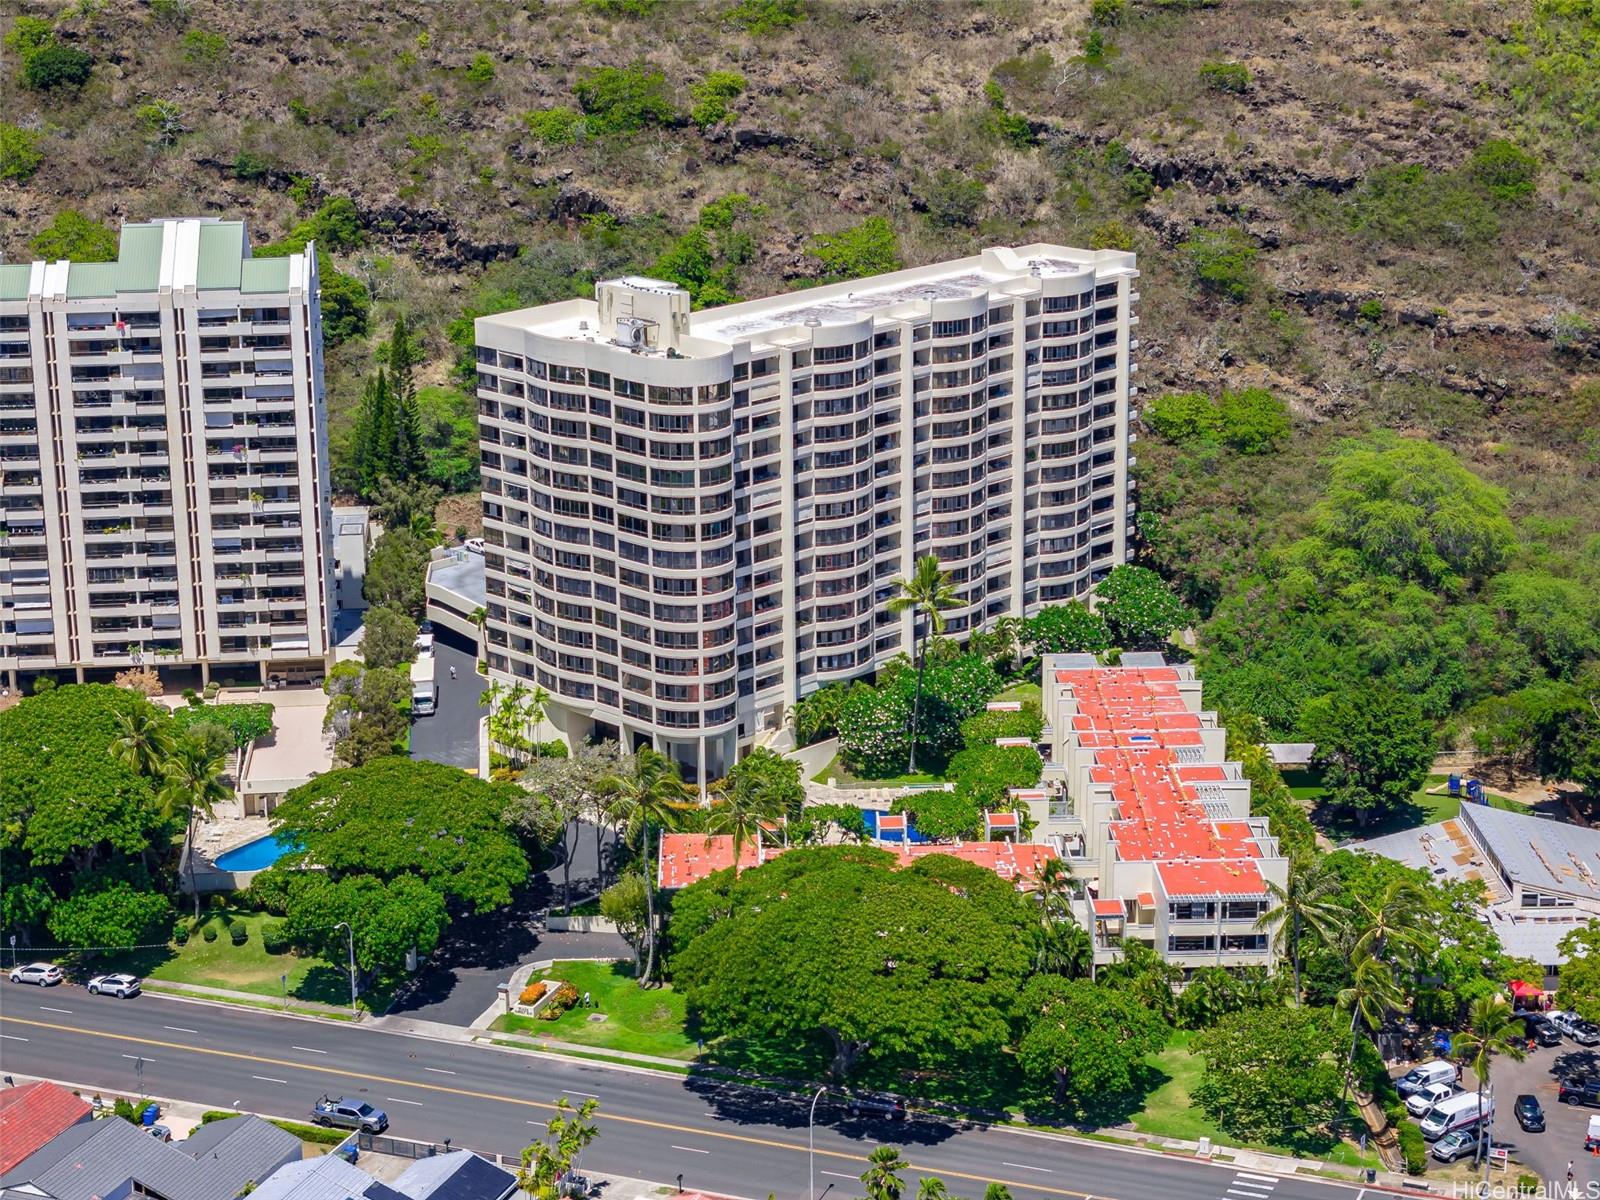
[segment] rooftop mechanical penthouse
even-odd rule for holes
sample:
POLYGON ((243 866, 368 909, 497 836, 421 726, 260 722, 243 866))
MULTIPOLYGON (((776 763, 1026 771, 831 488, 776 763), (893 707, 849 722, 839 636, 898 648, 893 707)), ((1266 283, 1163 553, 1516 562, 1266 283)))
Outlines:
POLYGON ((691 314, 687 292, 673 284, 633 277, 598 283, 596 296, 478 319, 476 327, 488 596, 487 657, 493 675, 535 681, 552 693, 551 719, 569 739, 612 736, 631 748, 650 743, 678 760, 690 780, 718 778, 753 739, 782 726, 791 703, 826 683, 858 677, 912 646, 912 617, 887 612, 893 581, 931 553, 951 572, 960 604, 945 615, 953 637, 1082 593, 1127 555, 1136 268, 1132 254, 1034 245, 987 250, 975 257, 691 314))

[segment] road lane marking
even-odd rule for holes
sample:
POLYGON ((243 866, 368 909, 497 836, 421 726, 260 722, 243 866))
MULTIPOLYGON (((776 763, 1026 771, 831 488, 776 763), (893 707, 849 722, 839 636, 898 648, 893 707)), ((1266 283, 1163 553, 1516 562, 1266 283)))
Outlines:
POLYGON ((287 1084, 288 1080, 273 1077, 269 1077, 257 1075, 252 1075, 251 1078, 261 1081, 271 1082, 279 1084, 287 1084))
POLYGON ((14 1035, 4 1034, 0 1034, 0 1038, 3 1038, 7 1040, 15 1040, 23 1042, 29 1041, 29 1038, 14 1035))
POLYGON ((709 1155, 711 1151, 703 1149, 699 1149, 675 1144, 671 1144, 670 1148, 681 1151, 709 1155))
POLYGON ((1257 1191, 1239 1190, 1233 1187, 1229 1187, 1226 1191, 1229 1195, 1248 1198, 1248 1200, 1269 1200, 1269 1193, 1265 1191, 1257 1191))
POLYGON ((859 1176, 824 1170, 818 1173, 827 1176, 850 1180, 854 1182, 860 1182, 859 1176))
POLYGON ((152 1063, 156 1061, 143 1055, 133 1054, 123 1054, 122 1058, 148 1063, 152 1063))
POLYGON ((1002 1165, 1045 1173, 1053 1173, 1052 1169, 1028 1164, 1023 1164, 1002 1160, 1002 1165))
POLYGON ((560 1090, 565 1094, 582 1096, 599 1100, 598 1094, 568 1088, 564 1088, 560 1090))
POLYGON ((320 1049, 296 1045, 292 1045, 291 1049, 320 1054, 327 1054, 328 1051, 320 1049))
POLYGON ((1251 1180, 1261 1182, 1266 1184, 1270 1187, 1275 1185, 1278 1181, 1278 1177, 1271 1177, 1239 1171, 1235 1173, 1235 1180, 1251 1180))
POLYGON ((418 1106, 422 1106, 423 1102, 393 1097, 386 1097, 386 1101, 390 1103, 397 1103, 418 1106))
POLYGON ((43 1011, 47 1011, 71 1015, 73 1010, 69 1010, 62 1008, 40 1005, 39 1008, 43 1011))
POLYGON ((452 1070, 429 1067, 423 1067, 424 1070, 429 1072, 448 1075, 455 1075, 458 1073, 452 1070))
POLYGON ((167 1030, 198 1035, 199 1031, 195 1029, 191 1029, 186 1027, 177 1027, 165 1025, 162 1028, 167 1030))
MULTIPOLYGON (((329 1067, 237 1051, 192 1046, 151 1038, 69 1026, 0 1014, 0 1021, 16 1026, 42 1028, 74 1036, 171 1049, 186 1053, 263 1065, 277 1065, 327 1078, 329 1067)), ((556 1104, 509 1095, 368 1073, 345 1069, 334 1072, 344 1078, 421 1089, 436 1093, 553 1112, 560 1111, 556 1104)), ((600 1114, 596 1120, 680 1133, 804 1154, 809 1150, 804 1144, 617 1114, 600 1114)), ((1077 1200, 1106 1200, 1110 1198, 1077 1190, 963 1172, 940 1166, 923 1167, 908 1161, 907 1169, 980 1184, 994 1183, 1077 1200)), ((866 1156, 817 1147, 815 1155, 834 1160, 869 1165, 866 1156)))

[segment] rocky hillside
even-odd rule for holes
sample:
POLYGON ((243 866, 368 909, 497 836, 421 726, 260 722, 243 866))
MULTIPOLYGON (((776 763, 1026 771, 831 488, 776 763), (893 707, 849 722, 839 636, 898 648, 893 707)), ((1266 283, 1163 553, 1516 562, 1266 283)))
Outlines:
MULTIPOLYGON (((1 168, 0 251, 15 259, 63 207, 108 222, 191 211, 246 216, 260 241, 282 238, 332 196, 353 200, 363 242, 335 257, 374 297, 369 329, 330 356, 331 392, 347 413, 394 314, 404 312, 426 339, 430 382, 447 383, 461 316, 584 291, 596 272, 647 268, 691 282, 701 302, 792 287, 823 272, 811 239, 881 215, 894 227, 893 255, 911 265, 992 243, 1040 239, 1137 248, 1145 275, 1141 351, 1145 391, 1265 385, 1291 401, 1300 433, 1286 458, 1311 475, 1330 434, 1378 424, 1444 441, 1477 472, 1512 490, 1514 514, 1554 520, 1557 549, 1578 555, 1600 529, 1594 496, 1600 420, 1600 25, 1587 1, 1371 0, 945 0, 597 0, 314 2, 307 0, 22 0, 10 10, 50 21, 55 40, 88 53, 93 69, 80 88, 26 86, 22 45, 7 48, 3 116, 43 159, 1 168)), ((469 428, 469 399, 443 405, 469 428)))

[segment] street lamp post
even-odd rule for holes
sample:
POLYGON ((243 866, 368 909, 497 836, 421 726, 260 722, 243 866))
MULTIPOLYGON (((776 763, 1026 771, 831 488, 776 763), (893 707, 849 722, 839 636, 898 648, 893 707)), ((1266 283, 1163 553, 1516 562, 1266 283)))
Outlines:
POLYGON ((808 1118, 808 1179, 809 1187, 807 1200, 815 1200, 814 1159, 814 1122, 816 1105, 827 1089, 824 1085, 818 1089, 811 1103, 808 1118))
POLYGON ((353 931, 349 923, 342 921, 335 925, 335 929, 344 929, 347 935, 349 958, 349 968, 351 1004, 352 1017, 357 1015, 357 982, 353 943, 353 931))

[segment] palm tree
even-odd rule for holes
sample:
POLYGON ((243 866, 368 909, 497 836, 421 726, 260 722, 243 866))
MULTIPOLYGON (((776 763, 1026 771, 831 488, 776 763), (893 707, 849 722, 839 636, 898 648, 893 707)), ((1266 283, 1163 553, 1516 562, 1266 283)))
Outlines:
POLYGON ((485 627, 488 614, 486 607, 480 605, 469 614, 469 618, 478 630, 478 647, 480 654, 482 653, 485 627))
POLYGON ((141 704, 130 712, 119 712, 115 714, 123 735, 110 744, 110 753, 113 758, 136 773, 151 778, 159 778, 164 772, 166 762, 172 751, 172 741, 165 717, 150 704, 141 704))
POLYGON ((775 822, 784 815, 781 806, 773 803, 769 795, 762 789, 730 788, 721 792, 713 803, 708 815, 706 827, 708 832, 731 834, 733 841, 733 857, 735 876, 737 877, 743 847, 753 841, 759 848, 762 824, 775 822))
POLYGON ((529 695, 524 711, 525 718, 531 731, 530 737, 535 758, 538 758, 540 749, 539 730, 547 714, 547 706, 552 697, 543 686, 536 684, 529 695))
POLYGON ((997 657, 1009 668, 1016 667, 1021 651, 1022 619, 1014 616, 1003 616, 995 621, 992 632, 997 657))
POLYGON ((1073 917, 1072 906, 1074 898, 1081 894, 1082 885, 1059 859, 1050 859, 1043 865, 1031 895, 1038 914, 1035 970, 1060 974, 1070 978, 1092 973, 1092 946, 1086 933, 1073 917))
POLYGON ((1490 1122, 1484 1118, 1484 1098, 1490 1087, 1491 1059, 1497 1052, 1519 1062, 1526 1057, 1526 1035, 1523 1025, 1514 1018, 1510 1007, 1500 995, 1480 997, 1471 1002, 1464 1029, 1453 1039, 1452 1056, 1470 1066, 1477 1080, 1479 1123, 1479 1156, 1484 1159, 1485 1183, 1488 1178, 1487 1143, 1490 1133, 1490 1122))
POLYGON ((197 739, 186 737, 177 742, 165 766, 165 780, 158 795, 164 814, 170 817, 183 813, 186 821, 185 852, 191 893, 194 899, 196 920, 200 915, 200 904, 194 881, 194 857, 192 842, 197 815, 209 820, 214 817, 215 806, 230 797, 230 790, 222 780, 226 760, 224 756, 212 752, 197 739))
POLYGON ((1373 1034, 1380 1028, 1388 1012, 1401 1004, 1403 997, 1389 964, 1375 955, 1369 947, 1356 950, 1353 959, 1352 983, 1337 994, 1336 1006, 1351 1013, 1350 1039, 1339 1111, 1335 1115, 1335 1127, 1342 1116, 1352 1083, 1354 1058, 1362 1024, 1373 1034))
POLYGON ((926 1176, 919 1181, 917 1191, 917 1200, 948 1200, 949 1194, 947 1186, 938 1176, 926 1176))
POLYGON ((899 1172, 909 1168, 909 1162, 902 1157, 898 1148, 887 1145, 878 1145, 868 1158, 869 1167, 860 1177, 869 1200, 900 1200, 904 1186, 899 1172))
POLYGON ((1387 885, 1374 904, 1356 896, 1355 926, 1358 932, 1352 947, 1351 961, 1356 962, 1364 953, 1384 962, 1410 966, 1426 951, 1430 939, 1425 921, 1426 897, 1415 882, 1396 879, 1387 885))
POLYGON ((957 605, 950 574, 942 569, 936 556, 928 555, 918 560, 912 577, 896 579, 893 583, 896 593, 888 602, 888 610, 896 614, 909 610, 926 617, 916 648, 917 679, 911 720, 907 774, 915 773, 915 755, 917 728, 929 636, 943 633, 945 626, 942 610, 957 605))
POLYGON ((598 791, 611 798, 613 809, 621 819, 638 826, 647 901, 646 944, 647 950, 645 968, 639 980, 645 985, 653 975, 656 944, 654 905, 654 880, 650 862, 650 841, 652 824, 659 830, 674 825, 678 811, 687 806, 692 792, 680 777, 675 762, 650 747, 643 747, 632 756, 622 770, 601 782, 598 791))
POLYGON ((1335 900, 1341 889, 1341 882, 1324 860, 1307 854, 1291 864, 1286 888, 1269 881, 1268 888, 1278 903, 1257 921, 1257 929, 1273 928, 1275 949, 1281 954, 1287 954, 1292 967, 1295 1005, 1302 1003, 1301 974, 1303 942, 1308 931, 1325 943, 1332 941, 1345 916, 1345 911, 1335 900))

